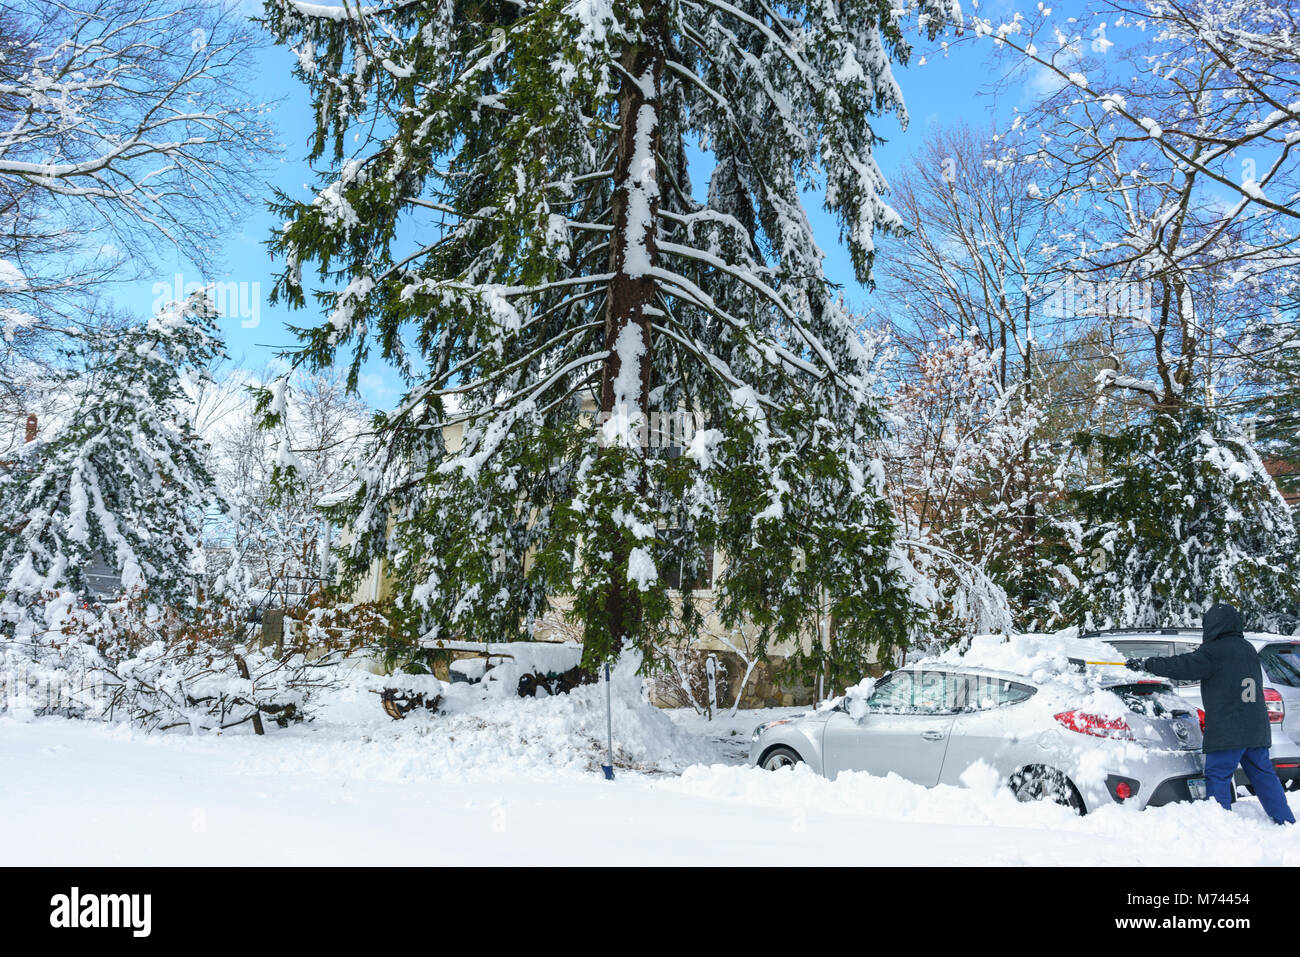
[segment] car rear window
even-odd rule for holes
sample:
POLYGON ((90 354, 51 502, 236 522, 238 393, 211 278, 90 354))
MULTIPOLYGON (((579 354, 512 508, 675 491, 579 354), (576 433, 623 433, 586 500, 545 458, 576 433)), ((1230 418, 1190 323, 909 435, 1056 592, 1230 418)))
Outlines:
POLYGON ((1109 643, 1125 654, 1128 658, 1145 657, 1165 657, 1171 655, 1173 649, 1171 641, 1147 640, 1120 640, 1110 639, 1109 643))
MULTIPOLYGON (((1164 657, 1189 653, 1194 651, 1200 646, 1194 643, 1181 641, 1137 639, 1133 640, 1109 639, 1111 644, 1130 658, 1145 657, 1164 657)), ((1171 681, 1175 687, 1190 687, 1198 685, 1200 681, 1185 679, 1171 681)))
POLYGON ((1259 653, 1261 665, 1268 680, 1273 683, 1291 687, 1300 687, 1300 655, 1297 644, 1274 644, 1265 646, 1259 653))
POLYGON ((1141 681, 1128 684, 1111 686, 1109 690, 1118 695, 1132 711, 1151 717, 1164 717, 1174 713, 1190 713, 1181 708, 1175 712, 1168 707, 1169 701, 1167 697, 1172 695, 1173 689, 1168 683, 1141 681))

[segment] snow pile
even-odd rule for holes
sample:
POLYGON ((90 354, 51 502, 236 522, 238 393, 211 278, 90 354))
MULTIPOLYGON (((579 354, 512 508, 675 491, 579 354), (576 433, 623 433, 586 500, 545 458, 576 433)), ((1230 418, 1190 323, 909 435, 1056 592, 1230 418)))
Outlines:
MULTIPOLYGON (((537 698, 516 698, 508 666, 495 667, 481 685, 451 685, 444 699, 445 719, 451 734, 482 727, 481 734, 530 765, 539 764, 588 771, 606 762, 606 686, 603 681, 578 687, 567 693, 547 697, 540 688, 537 698)), ((678 770, 691 763, 712 760, 716 756, 697 739, 680 730, 664 712, 649 703, 645 679, 637 674, 639 657, 628 652, 611 670, 609 690, 615 766, 655 771, 678 770)), ((491 758, 493 749, 486 742, 466 749, 469 763, 491 758)), ((530 664, 516 659, 515 669, 530 664)))
POLYGON ((1105 689, 1137 678, 1123 667, 1124 655, 1100 639, 1074 637, 1074 629, 1068 629, 1059 633, 1005 636, 991 635, 975 636, 965 652, 952 649, 921 663, 937 665, 944 664, 1006 672, 1025 677, 1039 686, 1039 693, 1024 711, 1027 718, 1032 715, 1041 720, 1057 706, 1069 706, 1099 717, 1124 718, 1132 710, 1122 698, 1105 689))
POLYGON ((1074 816, 1070 809, 1046 802, 1021 804, 995 775, 980 775, 977 770, 968 770, 969 784, 980 784, 984 787, 955 787, 943 784, 930 789, 908 781, 895 774, 880 777, 861 772, 842 772, 833 783, 801 763, 788 771, 771 772, 753 768, 715 765, 688 768, 679 778, 661 786, 691 794, 764 807, 800 807, 839 814, 871 815, 915 823, 941 823, 959 821, 969 824, 1017 823, 1048 827, 1059 826, 1074 816))
MULTIPOLYGON (((516 662, 494 666, 482 682, 443 684, 439 714, 416 710, 399 722, 384 716, 372 690, 373 679, 360 674, 324 706, 322 717, 315 725, 277 736, 292 743, 276 752, 280 771, 317 774, 326 771, 368 780, 405 781, 433 778, 473 779, 596 772, 606 759, 606 689, 603 682, 579 687, 568 693, 527 699, 515 696, 516 676, 537 662, 516 662), (341 748, 339 737, 352 743, 341 748)), ((615 767, 650 772, 675 772, 692 763, 717 760, 717 752, 696 737, 678 728, 666 714, 649 703, 634 657, 626 654, 614 668, 610 686, 615 767)), ((551 654, 544 643, 536 643, 539 661, 551 654)), ((395 686, 405 675, 380 680, 395 686)))
MULTIPOLYGON (((448 749, 445 759, 447 768, 471 768, 500 761, 519 771, 549 768, 592 771, 606 762, 606 689, 603 683, 578 687, 567 694, 535 698, 504 697, 472 685, 452 686, 443 701, 448 713, 433 720, 445 723, 448 739, 460 738, 467 746, 448 749)), ((673 771, 695 762, 712 760, 715 756, 697 740, 680 731, 667 715, 649 703, 634 665, 623 664, 614 670, 610 691, 615 766, 650 771, 673 771)))

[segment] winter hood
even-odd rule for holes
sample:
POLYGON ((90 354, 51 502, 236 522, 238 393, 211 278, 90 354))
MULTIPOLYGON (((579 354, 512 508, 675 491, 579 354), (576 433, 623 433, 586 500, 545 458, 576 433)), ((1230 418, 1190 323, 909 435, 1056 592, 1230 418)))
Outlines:
POLYGON ((1216 604, 1206 611, 1203 617, 1203 642, 1207 643, 1225 637, 1234 636, 1243 637, 1243 627, 1241 618, 1237 610, 1233 606, 1226 604, 1216 604))

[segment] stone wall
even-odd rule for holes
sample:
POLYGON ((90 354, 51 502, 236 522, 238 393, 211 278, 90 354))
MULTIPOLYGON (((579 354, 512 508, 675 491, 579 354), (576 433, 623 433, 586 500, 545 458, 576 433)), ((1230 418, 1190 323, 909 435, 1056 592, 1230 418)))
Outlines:
MULTIPOLYGON (((802 685, 777 678, 787 659, 780 656, 772 656, 769 662, 758 662, 741 696, 740 707, 746 709, 777 707, 810 706, 817 701, 816 689, 810 685, 802 685)), ((871 665, 863 677, 879 677, 884 671, 879 665, 871 665)))
MULTIPOLYGON (((780 676, 787 660, 785 656, 773 655, 766 660, 756 663, 740 696, 740 709, 811 706, 817 701, 816 688, 780 676)), ((720 667, 719 684, 719 708, 730 708, 734 699, 734 690, 745 675, 745 664, 740 655, 728 650, 706 650, 693 653, 701 660, 711 654, 717 658, 720 667)), ((651 702, 665 708, 690 706, 688 701, 666 680, 658 677, 651 685, 651 702)), ((881 669, 874 666, 868 670, 868 675, 879 677, 881 669)), ((702 700, 705 694, 704 689, 696 689, 696 700, 702 700)))
POLYGON ((781 679, 778 676, 786 661, 785 657, 773 656, 767 661, 759 661, 755 666, 749 680, 741 694, 740 707, 746 709, 776 707, 809 706, 816 702, 816 688, 781 679))

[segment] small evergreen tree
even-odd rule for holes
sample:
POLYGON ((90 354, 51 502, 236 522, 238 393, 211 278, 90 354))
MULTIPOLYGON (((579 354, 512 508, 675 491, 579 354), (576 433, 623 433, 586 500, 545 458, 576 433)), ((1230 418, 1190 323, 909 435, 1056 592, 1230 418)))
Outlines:
MULTIPOLYGON (((345 515, 358 535, 347 563, 357 573, 386 557, 418 631, 486 640, 527 636, 552 597, 571 594, 589 665, 632 643, 652 659, 667 636, 702 627, 687 590, 671 598, 667 568, 698 576, 719 550, 726 558, 714 585, 724 623, 752 622, 764 644, 819 633, 805 666, 854 678, 867 649, 902 645, 910 606, 892 561, 894 524, 869 448, 881 425, 866 349, 825 275, 802 200, 804 190, 824 187, 861 281, 869 278, 875 231, 899 226, 882 198, 871 117, 903 106, 889 62, 907 57, 902 7, 880 0, 822 4, 647 0, 591 3, 539 0, 507 5, 416 2, 385 9, 328 8, 268 0, 267 21, 278 42, 292 47, 317 111, 311 159, 328 154, 335 168, 311 203, 279 199, 286 225, 272 241, 287 263, 275 293, 303 306, 302 266, 312 263, 343 288, 322 296, 330 319, 306 331, 296 362, 322 368, 350 348, 354 373, 375 348, 406 377, 411 389, 396 411, 378 420, 380 440, 345 515), (703 143, 713 164, 704 200, 692 188, 688 144, 703 143), (663 424, 686 420, 679 440, 658 441, 663 424)), ((912 5, 932 35, 955 11, 947 0, 912 5)))
POLYGON ((1073 543, 1079 559, 1081 586, 1070 603, 1072 611, 1087 628, 1197 625, 1203 611, 1216 601, 1233 602, 1252 626, 1261 628, 1294 627, 1300 584, 1293 562, 1300 547, 1289 510, 1251 443, 1233 423, 1201 407, 1185 404, 1155 411, 1152 418, 1112 436, 1090 435, 1080 440, 1085 451, 1096 445, 1109 479, 1076 493, 1081 525, 1076 528, 1073 543))
POLYGON ((79 381, 79 404, 69 421, 48 443, 0 474, 0 525, 6 532, 0 544, 0 611, 7 636, 32 641, 45 631, 58 632, 63 615, 97 597, 87 574, 93 564, 105 564, 120 583, 118 595, 140 597, 159 607, 191 607, 202 566, 201 529, 204 512, 215 500, 213 481, 205 461, 206 448, 193 429, 185 385, 187 376, 202 373, 223 349, 214 322, 216 313, 206 292, 197 292, 185 302, 174 304, 138 327, 92 339, 79 381))

